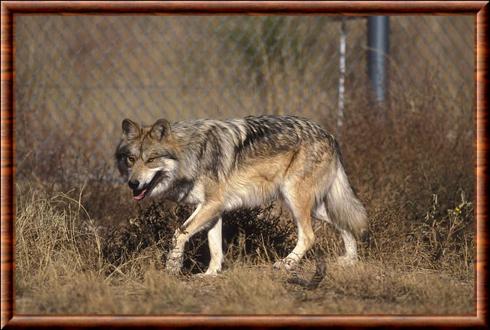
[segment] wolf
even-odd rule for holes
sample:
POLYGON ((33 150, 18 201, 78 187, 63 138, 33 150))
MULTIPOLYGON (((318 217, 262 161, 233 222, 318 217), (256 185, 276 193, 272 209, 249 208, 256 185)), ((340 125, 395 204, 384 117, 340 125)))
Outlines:
POLYGON ((357 239, 367 232, 367 215, 364 207, 352 189, 345 172, 338 143, 334 137, 313 121, 295 116, 281 116, 263 115, 227 120, 201 119, 171 123, 165 119, 160 119, 150 126, 141 126, 129 119, 122 120, 122 136, 115 153, 117 166, 121 174, 125 177, 136 201, 140 201, 147 197, 162 195, 167 199, 195 205, 195 210, 175 233, 172 240, 172 248, 167 257, 165 269, 170 273, 179 274, 182 264, 185 244, 196 233, 206 228, 211 259, 205 275, 216 275, 221 270, 223 259, 221 213, 242 207, 255 207, 275 199, 281 199, 290 210, 297 226, 297 243, 291 253, 274 264, 274 268, 292 270, 314 243, 315 235, 312 226, 312 219, 318 219, 329 223, 339 230, 345 246, 345 253, 338 261, 346 265, 357 261, 357 239))

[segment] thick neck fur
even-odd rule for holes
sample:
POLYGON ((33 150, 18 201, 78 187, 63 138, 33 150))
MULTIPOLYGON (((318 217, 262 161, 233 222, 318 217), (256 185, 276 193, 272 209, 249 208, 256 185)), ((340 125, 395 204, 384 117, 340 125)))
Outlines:
POLYGON ((230 167, 230 161, 233 156, 233 149, 230 143, 237 138, 226 126, 224 122, 213 120, 194 120, 196 121, 178 122, 172 125, 172 131, 173 139, 180 149, 179 155, 180 167, 181 171, 180 176, 182 178, 196 180, 203 174, 214 176, 216 180, 220 176, 225 176, 230 167))

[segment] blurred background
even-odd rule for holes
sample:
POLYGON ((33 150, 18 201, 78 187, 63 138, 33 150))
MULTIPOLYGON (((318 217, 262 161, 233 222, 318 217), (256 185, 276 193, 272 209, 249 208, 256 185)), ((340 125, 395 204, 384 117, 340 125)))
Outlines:
POLYGON ((344 122, 344 117, 366 113, 366 107, 375 106, 382 117, 403 98, 405 111, 434 111, 420 106, 422 101, 437 97, 437 108, 457 104, 459 110, 471 111, 474 92, 473 71, 474 65, 473 48, 474 36, 473 17, 440 17, 436 16, 357 18, 323 17, 283 17, 123 16, 18 16, 15 23, 16 56, 15 103, 16 114, 17 168, 21 175, 23 164, 48 162, 56 158, 58 164, 39 171, 47 175, 63 162, 77 161, 78 175, 89 177, 94 175, 94 168, 98 168, 98 177, 111 181, 117 178, 113 163, 113 154, 119 138, 121 121, 127 117, 141 123, 150 124, 161 117, 174 121, 198 118, 225 118, 262 114, 294 114, 314 119, 336 133, 342 145, 342 130, 357 129, 344 122))

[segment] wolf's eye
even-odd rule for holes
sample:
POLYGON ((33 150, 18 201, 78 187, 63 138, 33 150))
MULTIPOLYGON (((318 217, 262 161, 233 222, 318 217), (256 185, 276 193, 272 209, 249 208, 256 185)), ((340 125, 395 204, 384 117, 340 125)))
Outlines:
POLYGON ((148 159, 147 162, 148 163, 153 163, 154 162, 159 158, 161 157, 159 156, 155 157, 153 157, 148 159))
POLYGON ((127 156, 127 159, 128 163, 134 163, 136 159, 134 158, 136 157, 131 156, 127 156))

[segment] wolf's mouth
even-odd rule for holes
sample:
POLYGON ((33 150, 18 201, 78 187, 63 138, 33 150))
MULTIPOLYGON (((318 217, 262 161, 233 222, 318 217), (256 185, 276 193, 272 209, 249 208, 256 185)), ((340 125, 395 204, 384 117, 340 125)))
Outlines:
POLYGON ((149 194, 161 180, 164 176, 164 172, 162 171, 158 171, 154 176, 152 180, 146 185, 140 189, 134 189, 133 192, 133 199, 137 201, 138 201, 142 200, 145 196, 149 194))

